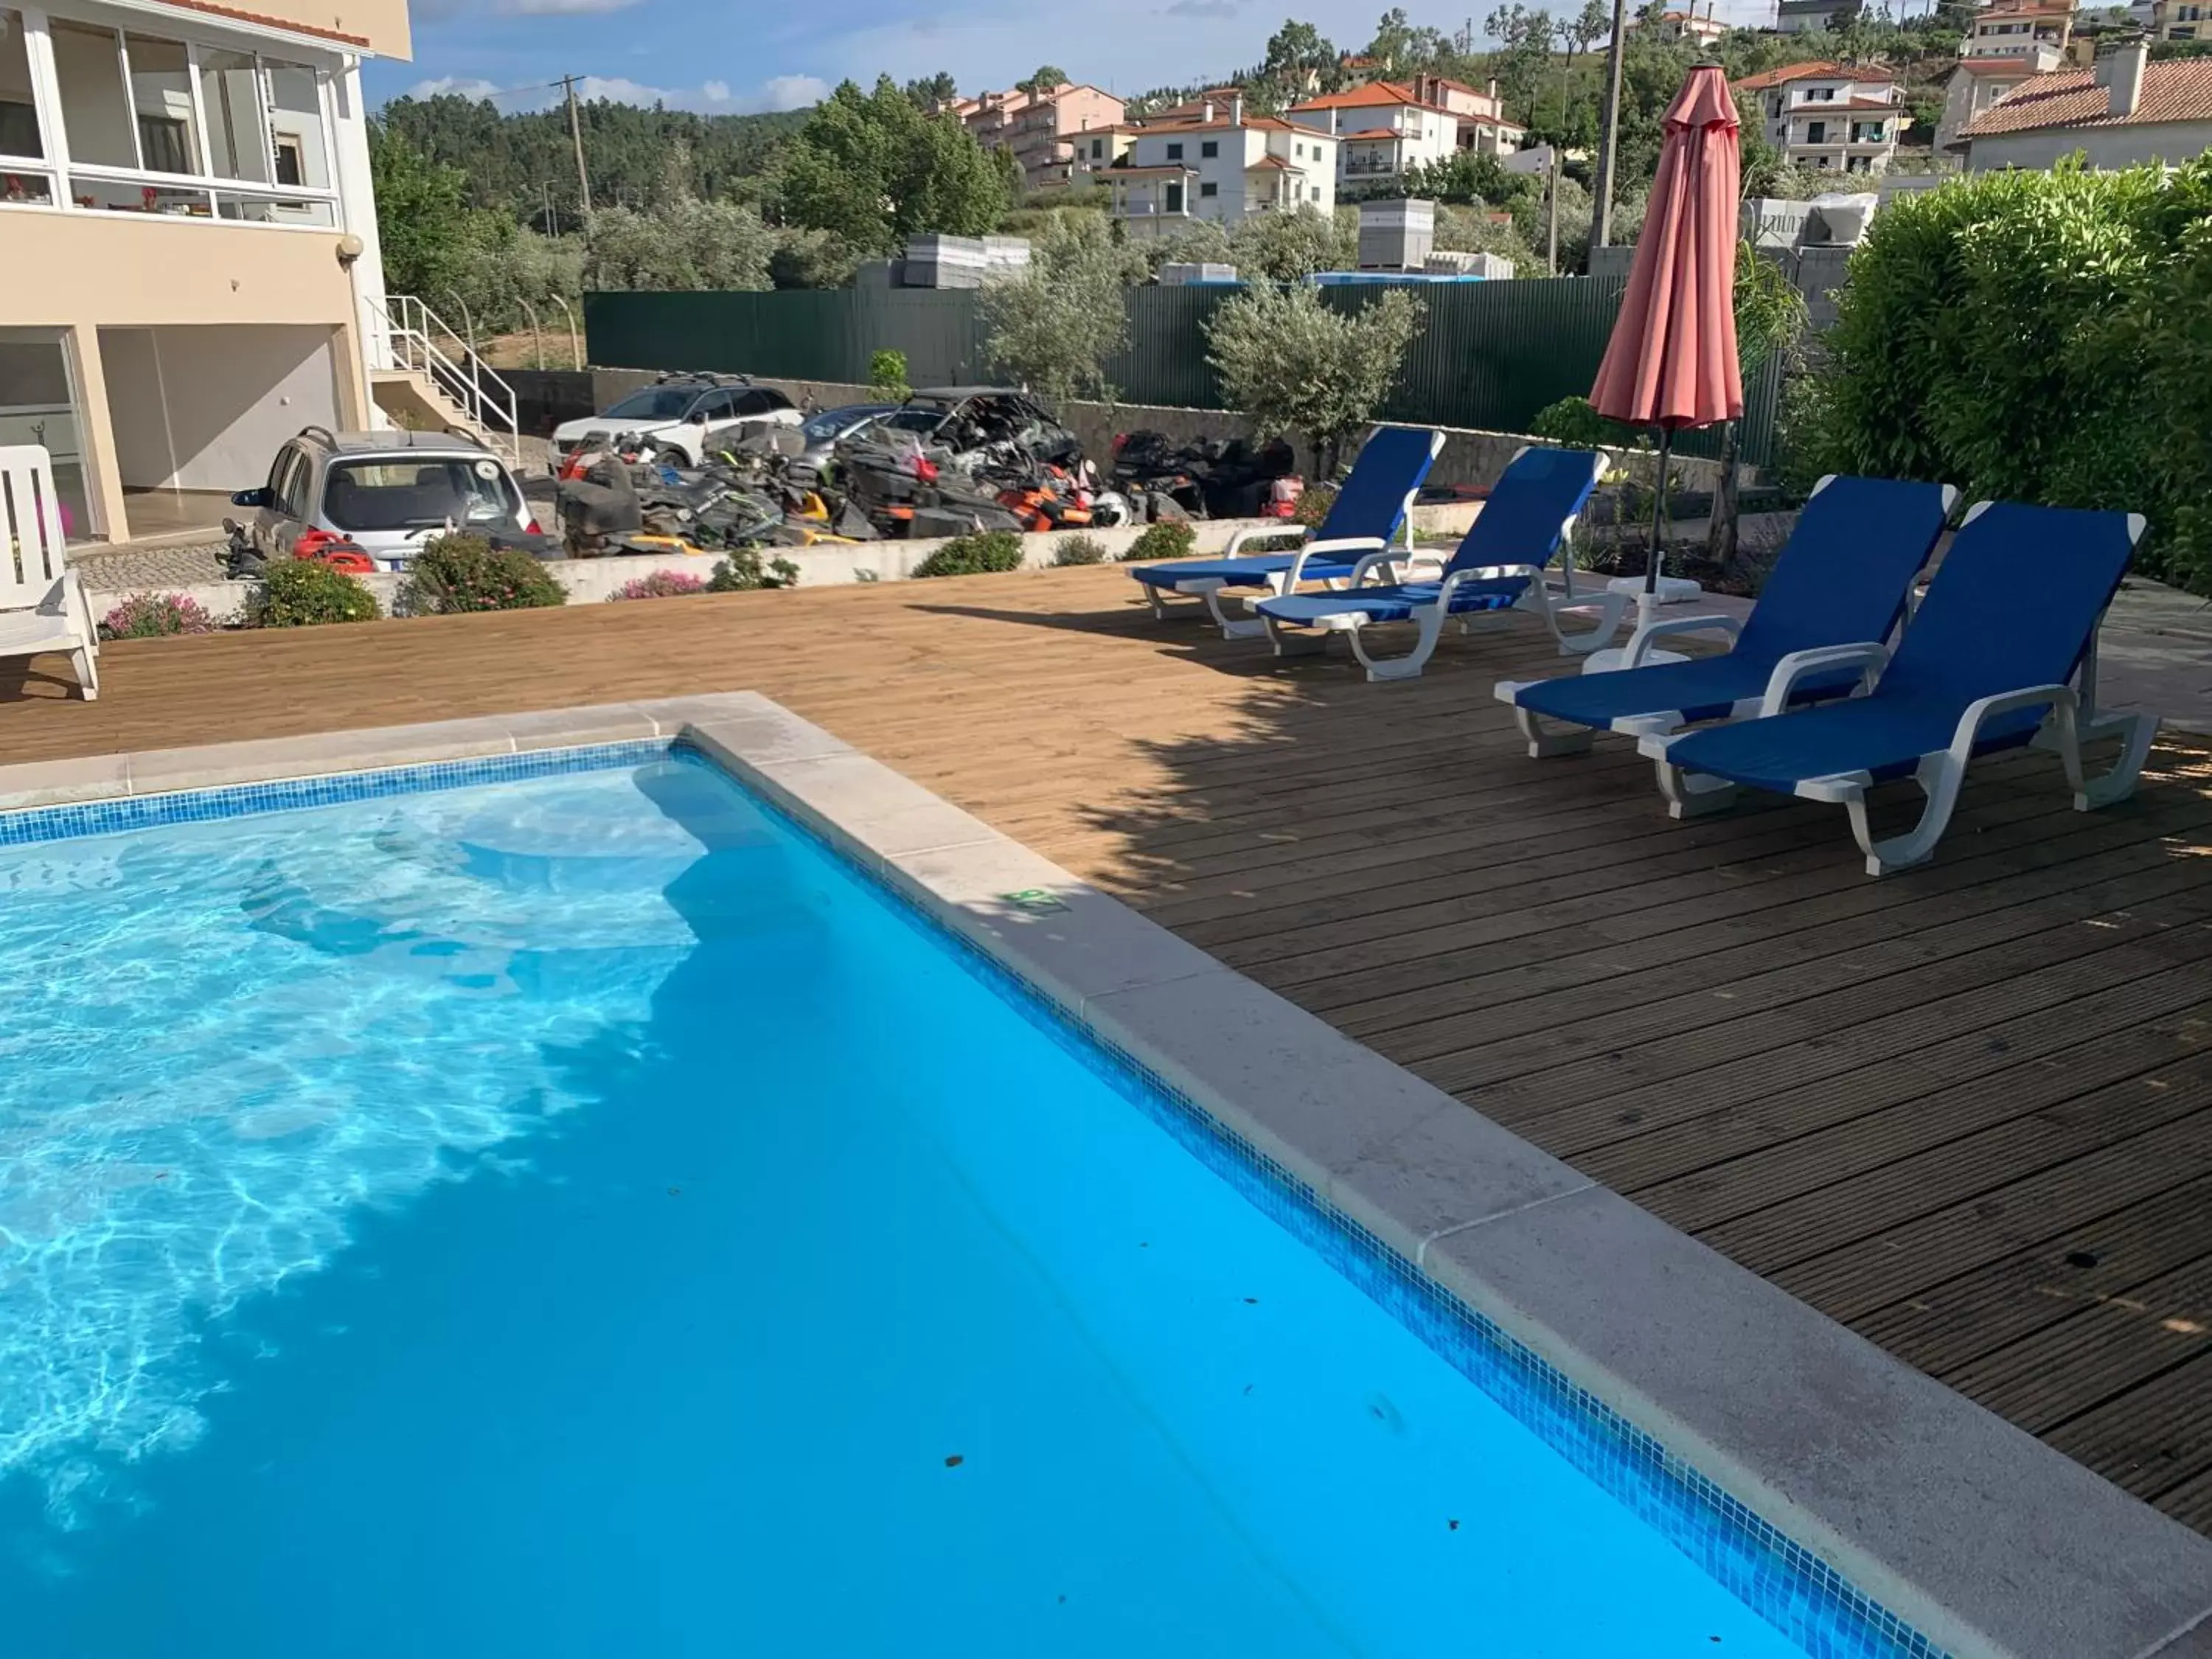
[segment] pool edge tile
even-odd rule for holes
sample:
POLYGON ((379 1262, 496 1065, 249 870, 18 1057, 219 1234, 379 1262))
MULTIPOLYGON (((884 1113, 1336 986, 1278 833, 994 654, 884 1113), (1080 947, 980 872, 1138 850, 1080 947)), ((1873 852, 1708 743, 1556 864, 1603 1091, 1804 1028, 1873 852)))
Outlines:
POLYGON ((0 812, 118 799, 130 793, 129 756, 119 754, 11 763, 0 767, 0 812))

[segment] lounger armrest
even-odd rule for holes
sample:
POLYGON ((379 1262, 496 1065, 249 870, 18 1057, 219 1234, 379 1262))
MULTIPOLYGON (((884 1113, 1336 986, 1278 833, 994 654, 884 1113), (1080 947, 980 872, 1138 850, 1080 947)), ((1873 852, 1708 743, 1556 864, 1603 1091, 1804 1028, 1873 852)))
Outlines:
POLYGON ((1237 558, 1247 540, 1263 538, 1272 540, 1295 536, 1303 541, 1312 535, 1312 527, 1291 523, 1285 523, 1279 527, 1250 526, 1234 532, 1218 557, 1227 559, 1237 558))
POLYGON ((1961 767, 1970 761, 1982 726, 1996 716, 2047 703, 2059 713, 2061 720, 2071 723, 2079 708, 2079 695, 2070 685, 2048 684, 1985 696, 1969 705, 1961 715, 1948 751, 1953 762, 1961 767))
POLYGON ((1711 615, 1650 619, 1640 623, 1623 648, 1624 653, 1620 666, 1626 669, 1644 665, 1652 641, 1665 635, 1710 630, 1723 630, 1732 642, 1741 632, 1742 620, 1732 616, 1714 614, 1711 615))
POLYGON ((1374 537, 1352 537, 1309 542, 1297 551, 1291 564, 1280 579, 1279 592, 1285 594, 1294 592, 1304 577, 1305 566, 1313 557, 1353 552, 1368 553, 1388 552, 1388 544, 1384 538, 1374 537))
POLYGON ((57 578, 35 608, 35 614, 67 621, 88 649, 97 651, 98 629, 76 571, 71 567, 57 578))
POLYGON ((1385 581, 1400 582, 1407 578, 1399 574, 1399 567, 1407 567, 1407 575, 1411 574, 1411 568, 1419 564, 1433 564, 1441 568, 1447 561, 1441 555, 1410 549, 1387 549, 1364 556, 1354 567, 1347 586, 1353 587, 1360 586, 1375 570, 1382 570, 1385 581))
POLYGON ((1888 661, 1889 651, 1883 644, 1870 641, 1813 648, 1788 653, 1775 664, 1757 717, 1768 718, 1785 712, 1796 684, 1807 675, 1841 667, 1859 665, 1869 684, 1888 661))

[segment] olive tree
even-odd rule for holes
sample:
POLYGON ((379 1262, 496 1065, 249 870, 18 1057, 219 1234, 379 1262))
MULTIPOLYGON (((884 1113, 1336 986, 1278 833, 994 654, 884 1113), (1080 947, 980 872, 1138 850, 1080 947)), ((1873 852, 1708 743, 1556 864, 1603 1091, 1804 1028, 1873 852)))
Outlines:
POLYGON ((1092 213, 1055 213, 1032 239, 1031 267, 1021 279, 996 283, 985 291, 981 307, 988 331, 984 349, 995 371, 1050 398, 1062 400, 1081 397, 1111 398, 1103 366, 1127 341, 1128 324, 1123 291, 1130 272, 1129 255, 1112 240, 1111 227, 1103 216, 1092 213))
POLYGON ((1281 288, 1261 283, 1221 303, 1206 325, 1209 359, 1235 406, 1249 415, 1262 434, 1303 434, 1308 440, 1315 476, 1325 477, 1333 470, 1340 444, 1370 416, 1395 383, 1406 351, 1421 321, 1421 309, 1413 296, 1401 289, 1383 293, 1358 310, 1341 310, 1325 302, 1319 290, 1303 283, 1281 288))

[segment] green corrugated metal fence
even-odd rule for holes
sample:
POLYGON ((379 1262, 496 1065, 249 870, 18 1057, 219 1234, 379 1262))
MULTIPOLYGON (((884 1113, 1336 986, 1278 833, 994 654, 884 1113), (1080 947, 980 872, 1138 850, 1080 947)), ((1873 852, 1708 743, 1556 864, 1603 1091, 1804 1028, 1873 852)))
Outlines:
MULTIPOLYGON (((722 370, 782 379, 865 383, 872 352, 887 348, 904 352, 912 385, 970 383, 992 378, 978 295, 971 290, 840 289, 764 292, 608 293, 586 295, 585 317, 591 361, 600 365, 638 368, 722 370)), ((1420 292, 1426 313, 1382 417, 1405 422, 1522 432, 1538 410, 1563 398, 1588 392, 1618 310, 1620 279, 1568 277, 1441 285, 1420 292)), ((1130 343, 1105 366, 1121 399, 1132 404, 1218 409, 1227 404, 1206 356, 1203 322, 1235 289, 1143 286, 1127 290, 1130 343)), ((1747 460, 1769 461, 1779 374, 1769 372, 1749 385, 1742 448, 1747 460)), ((1353 309, 1373 301, 1376 288, 1324 289, 1330 306, 1353 309)), ((1686 434, 1679 447, 1692 454, 1717 453, 1717 433, 1686 434)))

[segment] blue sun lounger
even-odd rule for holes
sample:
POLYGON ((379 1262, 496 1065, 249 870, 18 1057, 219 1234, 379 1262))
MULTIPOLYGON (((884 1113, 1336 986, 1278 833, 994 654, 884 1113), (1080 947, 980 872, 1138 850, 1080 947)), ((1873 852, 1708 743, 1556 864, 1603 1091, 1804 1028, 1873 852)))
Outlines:
POLYGON ((2155 716, 2128 710, 2101 714, 2094 707, 2094 636, 2145 526, 2141 515, 1984 502, 1970 511, 1893 653, 1873 641, 1793 653, 1777 669, 1802 672, 1847 668, 1879 674, 1869 693, 1765 718, 1639 739, 1642 750, 1701 787, 1676 796, 1675 817, 1714 805, 1741 785, 1844 805, 1870 875, 1881 875, 1926 860, 1946 830, 1969 764, 1978 757, 2033 744, 2060 755, 2079 811, 2108 805, 2130 795, 2157 729, 2155 716), (1907 833, 1877 840, 1868 821, 1867 794, 1877 783, 1912 777, 1926 798, 1919 822, 1907 833), (2118 737, 2119 756, 2100 777, 2084 780, 2082 743, 2118 737))
MULTIPOLYGON (((1870 680, 1862 665, 1784 672, 1777 666, 1796 652, 1869 640, 1889 641, 1904 618, 1914 582, 1931 554, 1957 498, 1949 486, 1830 475, 1813 490, 1747 620, 1715 614, 1661 617, 1639 628, 1626 646, 1618 671, 1496 684, 1496 697, 1512 707, 1532 758, 1585 751, 1595 731, 1653 736, 1704 721, 1750 718, 1853 693, 1870 680), (1727 653, 1690 660, 1646 664, 1644 655, 1654 641, 1672 634, 1723 631, 1734 639, 1727 653)), ((1662 789, 1674 786, 1669 768, 1661 767, 1662 789)))
POLYGON ((1166 616, 1165 599, 1170 594, 1199 598, 1225 637, 1255 637, 1265 626, 1254 617, 1230 617, 1220 606, 1220 593, 1229 588, 1288 592, 1298 580, 1335 580, 1348 577, 1358 555, 1383 551, 1403 529, 1411 551, 1411 507, 1445 440, 1441 430, 1383 425, 1364 444, 1317 533, 1291 523, 1236 532, 1222 556, 1137 567, 1129 574, 1144 586, 1156 617, 1166 616), (1313 538, 1296 551, 1238 556, 1247 540, 1309 534, 1313 538))
POLYGON ((1434 650, 1446 617, 1517 608, 1536 611, 1566 654, 1594 651, 1613 635, 1632 600, 1628 594, 1607 592, 1584 602, 1573 599, 1571 572, 1565 602, 1553 600, 1544 572, 1569 537, 1603 469, 1603 458, 1591 451, 1529 447, 1516 452, 1437 580, 1396 580, 1400 555, 1381 550, 1358 562, 1341 591, 1310 594, 1291 592, 1298 571, 1280 594, 1254 602, 1252 608, 1267 626, 1279 656, 1324 649, 1328 633, 1345 633, 1371 682, 1418 678, 1434 650), (1378 659, 1365 648, 1361 630, 1375 623, 1415 622, 1416 642, 1404 656, 1378 659), (1597 626, 1571 636, 1562 630, 1557 613, 1564 609, 1598 611, 1597 626))

